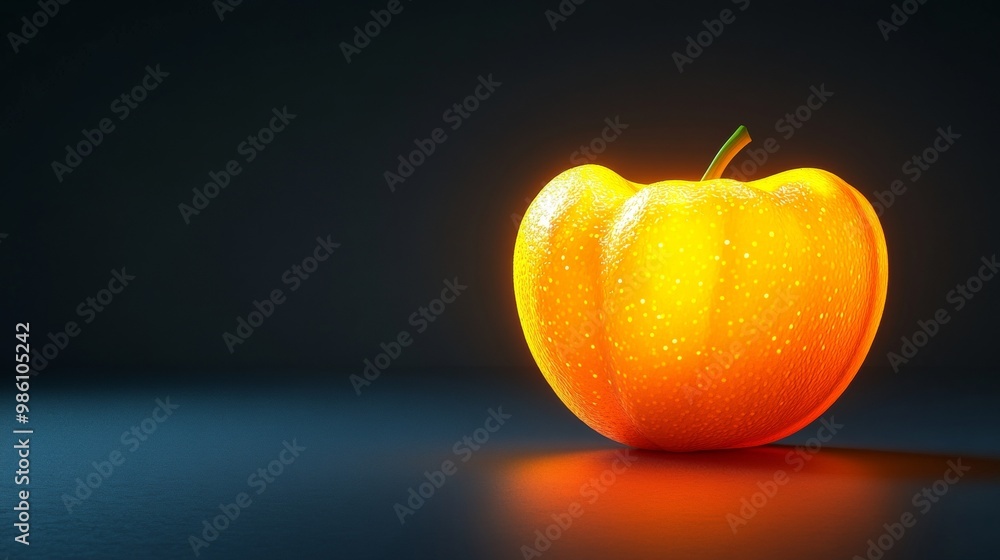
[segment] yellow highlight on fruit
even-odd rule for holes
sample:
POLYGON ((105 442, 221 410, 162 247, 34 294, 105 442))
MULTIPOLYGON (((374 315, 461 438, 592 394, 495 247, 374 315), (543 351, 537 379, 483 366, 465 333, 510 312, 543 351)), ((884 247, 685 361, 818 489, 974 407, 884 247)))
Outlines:
POLYGON ((887 286, 887 252, 884 235, 872 206, 855 189, 834 174, 818 169, 796 169, 747 183, 718 177, 736 152, 750 140, 742 126, 723 148, 701 181, 664 181, 647 185, 633 183, 602 166, 584 165, 567 170, 548 183, 530 205, 520 225, 514 252, 514 285, 518 312, 528 346, 545 378, 568 408, 593 429, 614 440, 638 448, 686 451, 763 445, 791 434, 817 418, 840 396, 859 369, 871 345, 883 311, 887 286))

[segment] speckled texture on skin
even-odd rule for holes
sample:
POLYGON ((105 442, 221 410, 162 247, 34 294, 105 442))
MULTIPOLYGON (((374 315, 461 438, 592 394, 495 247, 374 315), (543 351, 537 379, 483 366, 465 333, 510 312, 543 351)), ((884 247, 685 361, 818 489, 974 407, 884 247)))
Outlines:
POLYGON ((819 416, 842 393, 859 368, 873 340, 884 305, 887 282, 887 258, 884 236, 871 205, 842 179, 819 169, 797 169, 745 184, 724 178, 702 182, 666 181, 646 186, 632 183, 601 166, 585 165, 564 172, 544 187, 523 218, 515 247, 514 274, 517 307, 528 345, 540 369, 562 401, 588 425, 609 438, 635 447, 681 451, 762 445, 793 433, 819 416))

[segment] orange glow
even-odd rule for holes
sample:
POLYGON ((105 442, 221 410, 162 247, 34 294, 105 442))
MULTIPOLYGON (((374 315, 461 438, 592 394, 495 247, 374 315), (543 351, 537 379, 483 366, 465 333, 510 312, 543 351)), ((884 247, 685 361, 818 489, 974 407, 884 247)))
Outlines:
POLYGON ((817 453, 789 447, 768 446, 750 449, 674 455, 631 450, 632 464, 624 469, 614 463, 625 450, 584 451, 567 453, 539 453, 509 458, 500 470, 502 474, 495 493, 496 517, 491 526, 503 529, 499 540, 513 558, 515 547, 546 548, 543 558, 757 558, 788 559, 865 555, 866 541, 882 531, 882 523, 897 521, 917 483, 898 479, 900 474, 914 472, 927 477, 939 476, 945 462, 943 458, 829 449, 817 453), (572 510, 577 514, 570 520, 565 515, 572 510))
POLYGON ((772 442, 797 431, 823 413, 846 388, 866 356, 881 318, 887 288, 887 252, 883 233, 871 204, 845 181, 821 169, 796 169, 747 183, 726 179, 635 184, 604 167, 585 164, 562 173, 543 188, 522 219, 514 251, 514 283, 518 312, 527 343, 543 375, 566 406, 593 429, 614 440, 638 448, 683 451, 753 446, 772 442))

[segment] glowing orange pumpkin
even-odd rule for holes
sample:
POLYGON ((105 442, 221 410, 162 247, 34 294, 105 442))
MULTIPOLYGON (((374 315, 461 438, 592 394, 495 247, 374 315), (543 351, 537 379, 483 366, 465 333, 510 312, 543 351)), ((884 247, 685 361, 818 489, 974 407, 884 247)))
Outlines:
POLYGON ((521 223, 514 251, 514 282, 517 307, 527 343, 542 373, 567 407, 593 429, 614 440, 634 447, 682 451, 762 445, 792 434, 822 414, 845 389, 861 365, 872 343, 884 306, 887 284, 887 253, 884 236, 873 208, 855 189, 833 174, 817 169, 796 169, 748 183, 718 178, 732 156, 750 140, 742 126, 715 159, 702 181, 664 181, 648 185, 634 184, 602 166, 584 165, 565 171, 545 186, 529 207, 521 223))

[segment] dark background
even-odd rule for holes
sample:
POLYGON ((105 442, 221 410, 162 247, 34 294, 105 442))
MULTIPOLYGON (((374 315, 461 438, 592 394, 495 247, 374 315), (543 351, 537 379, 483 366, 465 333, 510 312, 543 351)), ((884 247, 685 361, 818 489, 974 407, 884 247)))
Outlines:
MULTIPOLYGON (((902 178, 910 187, 882 217, 890 254, 890 287, 883 322, 870 356, 877 362, 945 302, 945 293, 977 271, 979 258, 996 252, 995 124, 996 7, 973 3, 928 3, 885 42, 875 22, 892 14, 888 3, 752 3, 745 13, 726 1, 688 6, 649 2, 586 2, 553 32, 544 15, 548 3, 404 3, 405 10, 348 65, 339 48, 378 3, 316 3, 306 6, 245 1, 220 22, 210 3, 69 4, 17 54, 4 48, 3 186, 6 202, 0 211, 4 308, 44 333, 77 319, 76 305, 106 285, 110 269, 124 266, 138 278, 49 367, 152 368, 161 370, 356 367, 407 324, 408 315, 437 295, 443 279, 458 276, 470 289, 398 362, 405 367, 531 366, 514 310, 510 264, 516 230, 511 220, 549 179, 570 166, 570 153, 600 134, 607 116, 630 125, 597 161, 638 182, 698 177, 735 126, 744 123, 759 141, 774 135, 782 146, 757 173, 758 177, 805 165, 831 170, 867 196, 902 178), (317 235, 331 235, 342 247, 232 356, 220 337, 275 287, 283 271, 309 254, 317 235), (271 108, 285 106, 298 117, 188 226, 177 209, 236 153, 236 145, 267 122, 271 108), (474 91, 479 74, 504 84, 393 194, 381 175, 441 122, 441 112, 474 91), (59 184, 50 164, 106 116, 112 100, 140 82, 146 65, 159 64, 170 76, 89 156, 59 184), (736 8, 737 20, 680 74, 670 57, 723 8, 736 8), (949 124, 962 137, 914 184, 899 168, 949 124), (835 95, 788 141, 775 131, 774 122, 806 101, 810 87, 822 84, 835 95)), ((1000 300, 990 285, 906 367, 992 368, 994 323, 1000 300)), ((30 2, 10 2, 0 18, 8 29, 33 8, 30 2)))
MULTIPOLYGON (((270 460, 289 424, 327 443, 300 495, 331 499, 308 510, 310 523, 285 521, 294 545, 318 546, 316 536, 332 526, 339 550, 370 558, 386 555, 421 557, 471 554, 463 539, 491 543, 490 548, 516 558, 521 541, 497 545, 495 536, 449 540, 449 523, 475 522, 474 534, 496 521, 491 514, 467 519, 468 510, 482 507, 480 482, 420 519, 424 531, 408 534, 390 512, 422 471, 448 456, 450 444, 479 425, 486 407, 519 402, 525 424, 504 434, 508 447, 607 449, 612 444, 593 434, 560 406, 539 373, 522 339, 510 276, 517 217, 548 180, 573 165, 570 154, 601 134, 606 117, 629 126, 596 160, 635 182, 698 178, 736 125, 746 124, 758 149, 769 136, 781 144, 754 178, 798 167, 825 168, 846 180, 870 199, 901 178, 909 188, 882 216, 891 270, 883 321, 862 372, 834 408, 853 428, 838 447, 997 457, 996 285, 989 283, 959 312, 945 296, 979 270, 980 258, 995 255, 997 239, 996 5, 976 2, 927 1, 886 41, 875 22, 890 18, 893 2, 751 2, 744 12, 732 1, 682 3, 587 0, 553 30, 544 11, 558 9, 558 2, 404 2, 402 11, 348 64, 340 43, 385 2, 278 3, 246 0, 220 20, 211 3, 68 3, 17 53, 2 44, 0 308, 6 324, 30 320, 37 348, 67 321, 81 323, 82 332, 47 365, 32 391, 75 398, 48 420, 80 456, 51 449, 47 461, 72 464, 51 497, 54 513, 62 508, 58 495, 114 442, 120 428, 148 413, 146 403, 162 389, 176 392, 217 383, 184 434, 203 433, 205 424, 231 429, 228 438, 269 434, 253 459, 214 480, 220 494, 193 501, 204 509, 167 540, 184 556, 184 537, 260 460, 270 460), (457 278, 469 288, 358 398, 348 379, 379 353, 381 343, 412 327, 407 317, 440 294, 443 280, 457 278), (177 208, 231 159, 240 159, 235 147, 285 105, 297 118, 187 226, 177 208), (116 410, 113 394, 126 386, 142 395, 135 407, 108 421, 110 439, 91 446, 71 430, 81 419, 67 410, 116 410), (449 138, 394 193, 382 177, 415 140, 445 126, 449 138), (289 299, 231 355, 221 337, 275 288, 284 289, 289 299), (50 168, 82 134, 110 116, 117 128, 60 183, 50 168), (885 357, 941 307, 953 320, 895 373, 885 357), (737 18, 681 73, 670 56, 726 8, 737 18), (89 324, 82 324, 75 307, 107 285, 111 270, 123 267, 137 279, 89 324), (318 235, 342 245, 296 292, 289 293, 280 276, 311 253, 318 235), (108 107, 119 96, 141 82, 147 64, 170 74, 124 122, 108 107), (900 168, 937 137, 937 129, 951 127, 962 138, 912 183, 900 168), (502 84, 457 131, 448 129, 441 112, 473 93, 480 75, 502 84), (812 85, 835 94, 788 140, 775 130, 775 122, 806 102, 812 85), (251 406, 224 399, 247 389, 249 380, 275 397, 251 406), (297 412, 274 422, 252 421, 257 413, 297 412)), ((944 554, 955 546, 955 531, 986 529, 997 477, 988 478, 990 493, 951 502, 953 521, 909 543, 912 550, 944 554)), ((865 457, 858 464, 893 472, 892 464, 934 465, 907 470, 903 480, 935 480, 939 461, 865 457)), ((4 2, 0 30, 19 32, 22 17, 39 11, 34 1, 4 2)), ((690 466, 727 477, 742 459, 690 466)), ((193 468, 182 450, 148 472, 165 474, 168 465, 193 468)), ((105 517, 65 522, 82 532, 101 525, 105 517)), ((250 544, 274 524, 225 545, 250 544)), ((966 558, 984 542, 964 536, 966 558)), ((204 449, 218 449, 218 439, 195 440, 204 449)), ((759 472, 744 471, 750 492, 759 472)), ((866 479, 886 489, 899 482, 866 479)))

